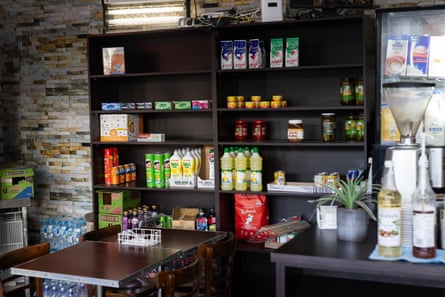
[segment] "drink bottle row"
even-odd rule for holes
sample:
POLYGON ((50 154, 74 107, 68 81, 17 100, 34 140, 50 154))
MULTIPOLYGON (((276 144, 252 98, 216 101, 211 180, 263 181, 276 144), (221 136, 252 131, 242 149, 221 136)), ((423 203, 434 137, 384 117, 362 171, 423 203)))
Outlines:
POLYGON ((86 222, 84 218, 75 218, 57 217, 51 218, 52 217, 42 219, 40 225, 40 241, 50 243, 50 248, 51 252, 57 251, 73 245, 78 243, 79 237, 87 231, 86 222))
POLYGON ((248 147, 224 147, 224 153, 220 159, 221 177, 221 190, 251 191, 255 192, 259 192, 263 190, 262 175, 262 163, 263 159, 257 147, 252 147, 251 149, 248 147))

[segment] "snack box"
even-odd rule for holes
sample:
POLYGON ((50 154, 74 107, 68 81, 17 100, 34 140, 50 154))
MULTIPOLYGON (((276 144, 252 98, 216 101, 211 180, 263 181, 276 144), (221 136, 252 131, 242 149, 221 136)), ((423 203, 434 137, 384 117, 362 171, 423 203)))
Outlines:
POLYGON ((138 134, 137 139, 138 142, 165 142, 165 134, 163 133, 140 133, 142 134, 138 134))
POLYGON ((8 200, 22 198, 32 198, 34 194, 33 178, 34 174, 33 169, 29 167, 20 167, 19 165, 11 164, 4 164, 0 166, 0 191, 1 189, 0 198, 2 200, 8 200))
POLYGON ((99 213, 114 214, 123 214, 124 211, 134 208, 140 205, 141 202, 140 193, 139 191, 121 190, 97 190, 98 198, 98 207, 99 213))
POLYGON ((120 225, 122 229, 122 220, 123 216, 121 213, 120 215, 103 213, 99 213, 98 218, 98 229, 108 227, 112 225, 120 225))
POLYGON ((129 141, 136 140, 139 133, 143 131, 142 124, 142 119, 139 115, 129 114, 101 114, 100 117, 100 141, 129 141))
POLYGON ((115 103, 109 102, 111 103, 103 102, 101 105, 102 110, 107 111, 112 111, 121 110, 121 103, 115 103))
POLYGON ((172 102, 168 101, 157 101, 156 100, 154 109, 157 110, 171 110, 172 108, 172 102))
POLYGON ((199 209, 197 208, 174 208, 172 214, 172 227, 178 229, 185 229, 194 230, 195 228, 195 221, 196 217, 199 213, 199 209))
POLYGON ((187 110, 191 109, 191 101, 185 100, 181 101, 174 101, 174 109, 177 110, 187 110))

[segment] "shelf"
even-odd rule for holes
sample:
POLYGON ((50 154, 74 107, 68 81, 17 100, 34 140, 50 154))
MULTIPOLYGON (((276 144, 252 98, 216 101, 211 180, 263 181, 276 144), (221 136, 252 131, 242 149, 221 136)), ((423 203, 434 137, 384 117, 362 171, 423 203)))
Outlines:
POLYGON ((208 70, 196 71, 192 71, 170 72, 156 72, 134 73, 119 74, 107 75, 90 75, 89 77, 94 80, 101 79, 111 80, 116 79, 124 79, 128 78, 128 79, 149 77, 174 76, 178 76, 199 75, 206 74, 211 75, 212 73, 210 69, 208 70))
POLYGON ((195 140, 177 139, 173 139, 171 140, 167 140, 164 142, 139 142, 135 141, 121 142, 111 142, 91 141, 91 144, 101 146, 173 146, 178 145, 176 146, 198 145, 213 145, 213 144, 212 140, 195 140))
POLYGON ((192 192, 196 193, 200 192, 205 193, 212 193, 216 191, 214 189, 210 189, 188 188, 148 188, 144 186, 141 186, 133 184, 124 184, 111 186, 103 184, 96 184, 95 186, 94 184, 94 189, 119 190, 132 190, 139 191, 160 192, 192 192))
POLYGON ((291 142, 284 140, 274 140, 260 141, 262 142, 256 141, 220 141, 217 143, 221 146, 270 146, 277 147, 275 146, 289 147, 287 146, 294 147, 362 147, 366 144, 364 142, 354 141, 341 141, 331 142, 311 141, 306 139, 299 143, 291 142))
POLYGON ((364 110, 364 106, 339 106, 333 105, 331 106, 290 106, 283 108, 251 108, 253 109, 245 108, 217 108, 218 112, 223 113, 233 112, 240 113, 246 112, 250 113, 273 112, 297 112, 306 111, 323 112, 342 111, 346 111, 359 112, 364 110))
POLYGON ((186 110, 166 110, 144 109, 128 109, 126 110, 111 110, 107 111, 103 110, 92 110, 91 113, 100 115, 101 114, 147 114, 168 113, 172 114, 193 113, 210 113, 213 111, 210 109, 206 109, 194 110, 190 109, 186 110))
POLYGON ((245 69, 221 69, 217 70, 217 74, 236 74, 254 72, 281 72, 279 73, 286 72, 297 72, 325 70, 345 69, 354 68, 361 68, 364 66, 361 64, 335 64, 331 65, 313 65, 309 66, 287 67, 277 67, 272 68, 266 67, 267 68, 245 69))

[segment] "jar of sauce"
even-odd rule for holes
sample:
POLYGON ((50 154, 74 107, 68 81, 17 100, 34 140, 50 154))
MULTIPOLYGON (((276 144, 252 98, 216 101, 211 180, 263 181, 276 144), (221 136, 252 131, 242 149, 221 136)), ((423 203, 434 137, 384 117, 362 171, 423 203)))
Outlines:
POLYGON ((355 105, 355 92, 354 85, 352 80, 348 78, 342 78, 340 84, 340 101, 341 105, 355 105))
POLYGON ((355 104, 358 105, 363 105, 364 103, 364 85, 363 78, 360 78, 356 80, 355 85, 355 104))
POLYGON ((322 113, 321 116, 321 126, 322 138, 323 142, 334 142, 336 138, 336 120, 335 113, 322 113))
POLYGON ((357 138, 356 121, 356 117, 352 114, 345 116, 344 125, 344 132, 345 140, 356 140, 357 138))
POLYGON ((243 141, 247 140, 247 122, 244 120, 236 120, 235 122, 234 137, 236 141, 243 141))
POLYGON ((252 124, 252 140, 257 141, 264 141, 266 138, 266 122, 263 120, 254 120, 252 124))
POLYGON ((365 140, 364 139, 365 124, 364 119, 364 114, 360 114, 358 117, 358 119, 356 121, 356 132, 357 130, 356 136, 356 140, 361 141, 365 140))
POLYGON ((301 142, 304 138, 304 128, 303 121, 300 119, 297 119, 293 120, 289 120, 288 123, 287 137, 289 142, 301 142))

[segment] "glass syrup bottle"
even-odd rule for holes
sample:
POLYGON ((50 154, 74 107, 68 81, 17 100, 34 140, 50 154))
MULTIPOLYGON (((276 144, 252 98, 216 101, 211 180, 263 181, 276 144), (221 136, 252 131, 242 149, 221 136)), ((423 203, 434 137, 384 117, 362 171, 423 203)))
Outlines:
POLYGON ((436 255, 436 218, 435 195, 431 187, 429 178, 428 161, 425 151, 425 144, 423 139, 422 148, 422 152, 418 162, 418 167, 419 171, 417 187, 412 196, 413 210, 413 256, 419 258, 434 258, 436 255))
POLYGON ((382 187, 378 194, 378 231, 377 235, 378 239, 378 256, 391 258, 400 257, 402 253, 401 234, 402 208, 401 210, 401 196, 396 187, 393 163, 391 160, 386 160, 384 164, 385 170, 382 182, 382 187))

